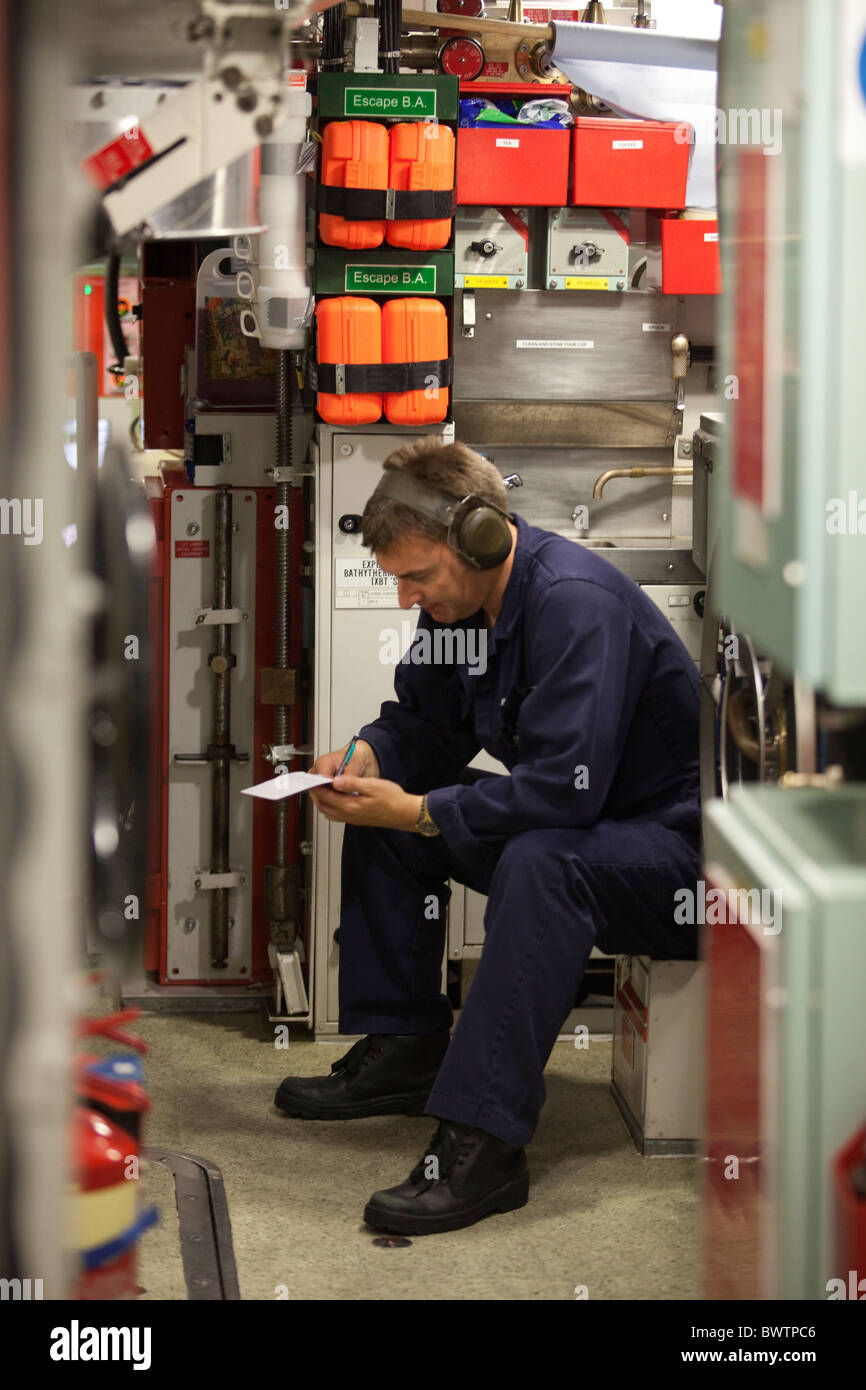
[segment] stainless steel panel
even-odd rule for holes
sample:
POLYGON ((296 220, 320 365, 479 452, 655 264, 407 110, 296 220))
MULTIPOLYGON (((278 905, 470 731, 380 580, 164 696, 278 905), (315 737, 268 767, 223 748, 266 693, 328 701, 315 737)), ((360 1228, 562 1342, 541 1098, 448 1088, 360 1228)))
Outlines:
POLYGON ((603 450, 617 448, 671 448, 682 426, 682 414, 673 400, 656 402, 492 401, 458 401, 453 402, 452 411, 457 437, 472 446, 485 447, 533 446, 558 449, 588 446, 603 450))
POLYGON ((187 239, 191 237, 211 237, 259 233, 266 228, 259 215, 257 151, 252 150, 219 169, 169 203, 149 215, 146 225, 153 237, 163 239, 187 239))
POLYGON ((694 564, 690 550, 621 546, 614 546, 600 551, 603 558, 641 585, 654 584, 692 584, 703 585, 704 577, 694 564))
POLYGON ((700 415, 700 429, 693 434, 692 450, 693 464, 693 531, 692 554, 696 564, 706 575, 708 562, 708 517, 710 482, 709 476, 713 469, 720 443, 723 417, 716 413, 700 415))
POLYGON ((455 292, 455 371, 454 400, 667 401, 675 396, 671 372, 671 341, 676 331, 677 299, 649 292, 633 291, 616 296, 601 292, 463 290, 455 292), (463 295, 475 294, 476 328, 472 338, 462 336, 463 295), (517 346, 525 343, 563 344, 584 343, 592 346, 517 346))
POLYGON ((660 544, 671 537, 672 478, 613 479, 608 482, 601 499, 592 499, 593 485, 598 475, 609 467, 670 466, 671 450, 616 450, 576 449, 558 450, 553 459, 544 450, 496 449, 493 459, 502 474, 519 472, 524 485, 509 492, 511 506, 532 524, 573 539, 619 538, 628 541, 645 538, 660 544), (577 520, 572 516, 579 509, 577 520))
POLYGON ((701 1133, 703 1090, 701 1070, 705 973, 704 962, 651 960, 645 957, 616 957, 616 984, 619 991, 627 981, 645 1006, 647 1040, 631 1025, 617 998, 614 1011, 614 1038, 611 1089, 638 1150, 643 1154, 670 1155, 694 1152, 701 1133))

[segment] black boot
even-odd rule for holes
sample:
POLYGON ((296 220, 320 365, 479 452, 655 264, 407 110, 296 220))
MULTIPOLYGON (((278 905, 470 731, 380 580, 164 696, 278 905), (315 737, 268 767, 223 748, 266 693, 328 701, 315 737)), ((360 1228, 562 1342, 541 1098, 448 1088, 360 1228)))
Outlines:
POLYGON ((322 1077, 286 1077, 277 1091, 274 1104, 291 1116, 312 1119, 344 1119, 398 1113, 421 1116, 450 1040, 449 1031, 441 1031, 431 1035, 369 1035, 355 1044, 346 1055, 332 1065, 330 1075, 322 1077))
POLYGON ((374 1193, 365 1209, 364 1221, 375 1229, 404 1234, 430 1234, 463 1228, 494 1212, 507 1212, 523 1206, 528 1201, 529 1179, 525 1149, 514 1147, 484 1131, 449 1120, 442 1120, 427 1152, 413 1170, 407 1181, 396 1187, 374 1193))

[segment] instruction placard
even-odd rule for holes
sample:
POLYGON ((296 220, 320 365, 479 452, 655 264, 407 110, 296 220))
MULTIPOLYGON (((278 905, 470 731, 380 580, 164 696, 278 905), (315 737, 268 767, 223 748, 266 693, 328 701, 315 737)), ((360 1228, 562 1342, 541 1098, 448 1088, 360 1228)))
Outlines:
POLYGON ((390 608, 399 607, 397 584, 396 578, 382 570, 374 558, 363 556, 355 559, 337 558, 335 564, 334 607, 338 609, 353 608, 390 608))

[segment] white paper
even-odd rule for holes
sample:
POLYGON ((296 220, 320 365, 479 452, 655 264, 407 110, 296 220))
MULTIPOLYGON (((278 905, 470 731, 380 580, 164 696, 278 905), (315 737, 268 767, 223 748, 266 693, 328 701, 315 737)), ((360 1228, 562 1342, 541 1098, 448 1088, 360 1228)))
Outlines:
POLYGON ((243 794, 276 800, 296 795, 313 787, 332 782, 333 778, 305 772, 291 772, 279 774, 264 782, 242 790, 243 794))

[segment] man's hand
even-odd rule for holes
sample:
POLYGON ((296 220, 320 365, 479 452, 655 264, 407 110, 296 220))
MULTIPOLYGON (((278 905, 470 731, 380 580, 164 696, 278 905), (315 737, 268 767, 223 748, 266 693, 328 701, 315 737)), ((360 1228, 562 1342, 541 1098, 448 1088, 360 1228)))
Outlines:
MULTIPOLYGON (((356 776, 345 774, 335 779, 331 785, 313 789, 310 793, 318 809, 328 820, 363 826, 373 826, 411 831, 415 826, 421 811, 422 796, 408 794, 396 783, 370 775, 356 776)), ((356 749, 350 767, 358 754, 356 749)))
MULTIPOLYGON (((349 765, 354 777, 380 777, 380 771, 377 758, 371 746, 364 740, 358 739, 349 765)), ((320 755, 309 770, 313 773, 329 777, 334 777, 351 745, 351 740, 340 749, 320 755)), ((317 790, 313 790, 309 793, 315 801, 317 790)))

